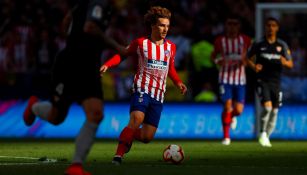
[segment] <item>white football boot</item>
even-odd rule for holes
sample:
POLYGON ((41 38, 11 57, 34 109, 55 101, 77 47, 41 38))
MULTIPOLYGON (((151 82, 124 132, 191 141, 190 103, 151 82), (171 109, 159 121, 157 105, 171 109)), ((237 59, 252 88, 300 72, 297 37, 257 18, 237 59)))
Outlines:
POLYGON ((231 141, 231 139, 229 138, 225 138, 222 140, 222 144, 227 146, 230 145, 231 141))

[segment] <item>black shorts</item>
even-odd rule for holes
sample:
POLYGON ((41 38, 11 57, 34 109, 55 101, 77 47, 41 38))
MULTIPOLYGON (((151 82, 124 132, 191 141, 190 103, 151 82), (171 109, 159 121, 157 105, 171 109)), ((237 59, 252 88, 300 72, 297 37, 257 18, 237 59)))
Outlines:
POLYGON ((276 83, 272 83, 263 81, 261 80, 257 80, 256 87, 256 92, 260 98, 262 105, 264 102, 271 101, 274 108, 277 108, 281 106, 282 104, 282 93, 280 89, 280 85, 276 83))
POLYGON ((67 50, 63 50, 57 55, 52 74, 52 101, 53 105, 59 109, 60 116, 65 117, 67 113, 70 106, 73 102, 82 103, 83 100, 93 97, 103 100, 103 92, 101 82, 102 84, 99 70, 100 62, 96 62, 93 60, 98 60, 101 58, 93 58, 98 56, 96 55, 84 53, 76 53, 67 50))

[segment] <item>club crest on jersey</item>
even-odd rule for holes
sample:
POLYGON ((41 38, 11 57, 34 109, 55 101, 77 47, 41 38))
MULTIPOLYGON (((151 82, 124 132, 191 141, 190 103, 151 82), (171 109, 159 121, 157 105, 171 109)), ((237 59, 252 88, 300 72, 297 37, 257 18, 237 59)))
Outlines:
POLYGON ((281 52, 282 48, 281 46, 277 46, 276 49, 278 52, 281 52))
POLYGON ((100 6, 96 5, 93 9, 92 13, 92 17, 97 18, 95 19, 100 19, 102 16, 102 8, 100 6))
POLYGON ((165 51, 165 56, 168 57, 170 57, 170 51, 168 50, 165 51))

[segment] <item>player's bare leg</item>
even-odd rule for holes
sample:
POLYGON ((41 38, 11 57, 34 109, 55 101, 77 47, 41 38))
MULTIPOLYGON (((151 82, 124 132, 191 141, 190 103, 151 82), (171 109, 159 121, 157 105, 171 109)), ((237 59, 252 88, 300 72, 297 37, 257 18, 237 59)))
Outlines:
POLYGON ((241 112, 242 114, 244 108, 244 104, 243 103, 235 102, 234 103, 234 108, 232 112, 232 119, 231 126, 230 126, 232 130, 236 129, 237 125, 237 116, 241 115, 241 112))
POLYGON ((151 125, 147 124, 144 124, 143 123, 142 128, 137 129, 134 133, 134 139, 144 143, 148 143, 153 140, 154 137, 157 130, 157 128, 151 125))
POLYGON ((24 121, 27 126, 31 126, 34 122, 36 117, 38 117, 43 120, 47 121, 52 124, 57 125, 63 122, 67 114, 68 109, 65 109, 61 111, 61 117, 59 114, 59 109, 54 106, 51 102, 47 101, 39 101, 39 99, 35 96, 31 96, 28 102, 28 104, 23 115, 23 117, 24 121))
POLYGON ((55 106, 49 101, 39 101, 37 97, 33 96, 31 97, 30 98, 28 104, 23 115, 23 117, 24 121, 27 126, 31 126, 34 122, 36 117, 37 117, 50 123, 54 125, 58 125, 62 123, 66 117, 68 111, 68 107, 62 107, 61 111, 59 112, 60 109, 59 109, 55 106))
POLYGON ((34 96, 31 96, 28 101, 27 105, 23 114, 23 118, 24 122, 27 126, 31 126, 34 122, 35 121, 36 115, 33 111, 33 106, 39 101, 38 97, 34 96))
POLYGON ((122 160, 122 158, 126 152, 127 153, 130 150, 132 143, 134 139, 134 133, 140 126, 144 120, 145 115, 143 112, 139 111, 132 111, 130 115, 130 119, 128 124, 122 131, 119 137, 119 142, 117 148, 116 153, 112 161, 112 163, 116 164, 117 165, 121 164, 122 160))
POLYGON ((103 118, 103 103, 101 99, 95 98, 89 98, 85 100, 84 100, 82 104, 84 111, 86 115, 86 120, 79 133, 75 141, 75 152, 73 158, 72 163, 67 169, 65 173, 67 175, 78 173, 84 174, 88 173, 83 170, 82 165, 85 161, 88 154, 94 142, 94 141, 96 134, 97 129, 99 125, 103 118))

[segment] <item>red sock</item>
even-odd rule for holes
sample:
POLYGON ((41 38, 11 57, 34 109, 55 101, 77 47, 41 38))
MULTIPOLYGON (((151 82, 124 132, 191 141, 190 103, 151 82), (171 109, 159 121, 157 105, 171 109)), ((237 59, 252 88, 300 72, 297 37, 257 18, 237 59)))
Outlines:
POLYGON ((116 155, 123 156, 125 153, 127 149, 128 145, 132 144, 132 142, 134 138, 134 130, 132 128, 126 127, 122 130, 122 131, 119 137, 119 141, 116 153, 116 155))
POLYGON ((222 115, 222 120, 223 130, 224 138, 230 138, 230 126, 232 118, 232 113, 230 112, 223 112, 222 115))
POLYGON ((141 141, 141 128, 137 129, 136 129, 134 133, 134 139, 140 141, 141 141))

